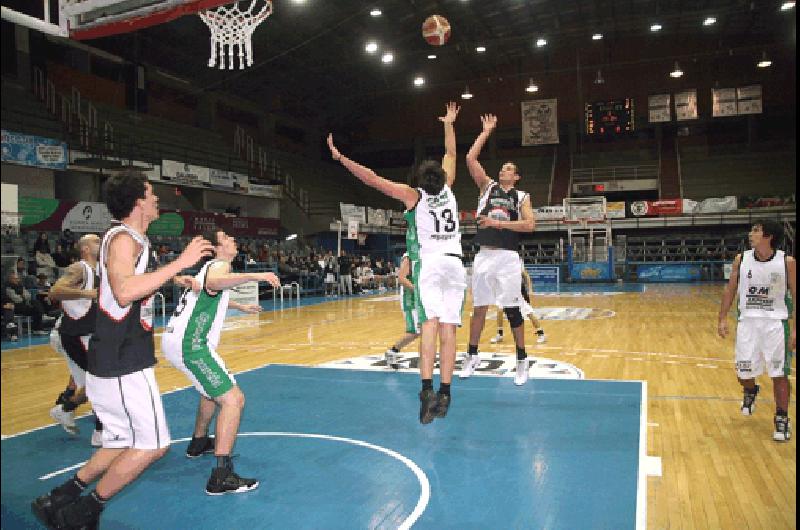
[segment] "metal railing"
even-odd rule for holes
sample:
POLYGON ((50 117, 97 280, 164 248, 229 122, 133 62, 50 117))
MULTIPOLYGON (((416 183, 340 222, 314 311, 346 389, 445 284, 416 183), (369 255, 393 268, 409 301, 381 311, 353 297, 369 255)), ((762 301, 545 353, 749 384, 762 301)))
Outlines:
POLYGON ((634 180, 657 179, 659 175, 659 167, 656 163, 652 165, 617 166, 590 168, 573 168, 571 171, 572 184, 581 183, 610 182, 624 180, 634 180))

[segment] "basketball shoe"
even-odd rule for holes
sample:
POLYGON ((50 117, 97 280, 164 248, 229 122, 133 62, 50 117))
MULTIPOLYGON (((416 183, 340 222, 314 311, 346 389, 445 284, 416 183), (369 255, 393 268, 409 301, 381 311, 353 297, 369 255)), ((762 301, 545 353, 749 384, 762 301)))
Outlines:
POLYGON ((517 360, 516 367, 516 372, 514 380, 514 384, 518 386, 524 385, 528 381, 529 373, 528 375, 529 366, 529 362, 527 358, 525 359, 517 360))
POLYGON ((79 430, 75 422, 75 416, 74 411, 66 412, 61 404, 58 404, 50 409, 50 416, 63 427, 66 432, 71 435, 74 436, 78 434, 79 430))
POLYGON ((206 486, 206 494, 215 496, 230 493, 241 493, 251 491, 259 486, 259 480, 243 478, 238 475, 231 469, 223 467, 214 468, 206 486))
POLYGON ((477 369, 480 364, 480 356, 476 354, 477 355, 467 355, 466 359, 462 362, 462 369, 459 375, 460 378, 468 378, 472 376, 477 369))
POLYGON ((425 424, 431 423, 435 417, 435 410, 437 403, 437 396, 433 389, 428 388, 423 390, 419 393, 420 403, 420 413, 419 415, 420 423, 425 424))
POLYGON ((205 454, 213 454, 215 447, 214 439, 208 436, 206 436, 197 438, 193 437, 190 442, 187 448, 186 453, 187 458, 195 458, 205 454))
POLYGON ((788 416, 775 415, 774 420, 775 427, 775 431, 773 434, 773 440, 781 442, 788 441, 791 437, 791 425, 788 416))

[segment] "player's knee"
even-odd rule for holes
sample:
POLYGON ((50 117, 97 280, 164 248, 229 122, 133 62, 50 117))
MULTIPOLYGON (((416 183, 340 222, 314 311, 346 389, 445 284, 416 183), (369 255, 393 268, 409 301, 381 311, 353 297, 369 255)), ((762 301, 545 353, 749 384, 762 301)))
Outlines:
POLYGON ((154 462, 160 459, 166 455, 169 450, 170 446, 166 446, 166 447, 159 448, 152 451, 152 462, 154 462))
POLYGON ((519 308, 520 307, 508 307, 504 308, 504 312, 509 322, 510 327, 513 329, 520 327, 524 322, 524 318, 519 308))

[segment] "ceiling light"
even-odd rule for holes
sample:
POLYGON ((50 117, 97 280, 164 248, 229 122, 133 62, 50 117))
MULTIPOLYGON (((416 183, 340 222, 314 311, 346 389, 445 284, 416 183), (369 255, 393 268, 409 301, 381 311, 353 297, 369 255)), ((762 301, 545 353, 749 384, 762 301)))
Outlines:
POLYGON ((547 40, 543 38, 539 38, 538 40, 537 38, 536 45, 538 47, 542 47, 546 45, 547 44, 547 40))
POLYGON ((436 59, 438 57, 434 54, 429 54, 427 57, 427 59, 432 60, 436 59))
POLYGON ((782 4, 780 9, 783 11, 787 11, 795 7, 795 1, 793 0, 791 1, 787 1, 782 4))
POLYGON ((674 65, 674 69, 669 75, 674 78, 679 78, 683 75, 683 71, 681 70, 679 65, 677 61, 676 61, 674 65))
POLYGON ((531 93, 537 92, 539 89, 537 85, 534 82, 533 78, 529 78, 529 85, 526 87, 525 91, 531 93))
POLYGON ((475 48, 476 52, 481 53, 485 52, 486 50, 485 46, 478 46, 475 48))
POLYGON ((474 95, 470 93, 468 86, 466 86, 465 89, 464 93, 462 93, 461 98, 464 99, 471 99, 473 96, 474 95))
POLYGON ((368 53, 373 54, 377 52, 378 48, 378 44, 375 42, 368 42, 365 46, 365 51, 368 53))
POLYGON ((715 24, 717 20, 715 17, 711 16, 704 18, 703 25, 706 26, 710 26, 715 24))
POLYGON ((387 52, 382 55, 381 60, 383 63, 387 64, 393 62, 394 57, 392 53, 391 52, 387 52))
POLYGON ((370 15, 373 17, 377 17, 382 15, 382 11, 378 8, 374 8, 370 11, 370 15))
POLYGON ((760 68, 765 68, 771 66, 772 62, 767 56, 766 52, 762 52, 762 56, 760 61, 756 65, 760 68))
POLYGON ((418 76, 414 78, 413 82, 414 86, 419 87, 424 85, 425 84, 425 80, 423 77, 419 76, 418 76))
POLYGON ((296 239, 298 236, 296 233, 295 234, 291 234, 286 237, 285 240, 288 241, 296 239))
POLYGON ((661 24, 657 23, 655 23, 650 26, 650 31, 653 32, 657 32, 661 30, 662 28, 661 24))
POLYGON ((605 82, 602 76, 601 71, 602 70, 598 69, 596 79, 594 80, 594 84, 599 85, 604 84, 605 82))
POLYGON ((596 33, 592 35, 592 40, 602 40, 603 38, 603 34, 599 33, 596 33))

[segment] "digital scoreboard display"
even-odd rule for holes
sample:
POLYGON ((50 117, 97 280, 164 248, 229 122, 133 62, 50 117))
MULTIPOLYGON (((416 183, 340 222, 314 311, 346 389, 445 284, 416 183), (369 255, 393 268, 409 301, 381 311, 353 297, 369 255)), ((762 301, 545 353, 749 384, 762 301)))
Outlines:
POLYGON ((609 136, 613 136, 635 131, 635 125, 634 102, 633 98, 625 98, 627 99, 605 101, 588 104, 586 106, 586 131, 588 135, 609 136))

